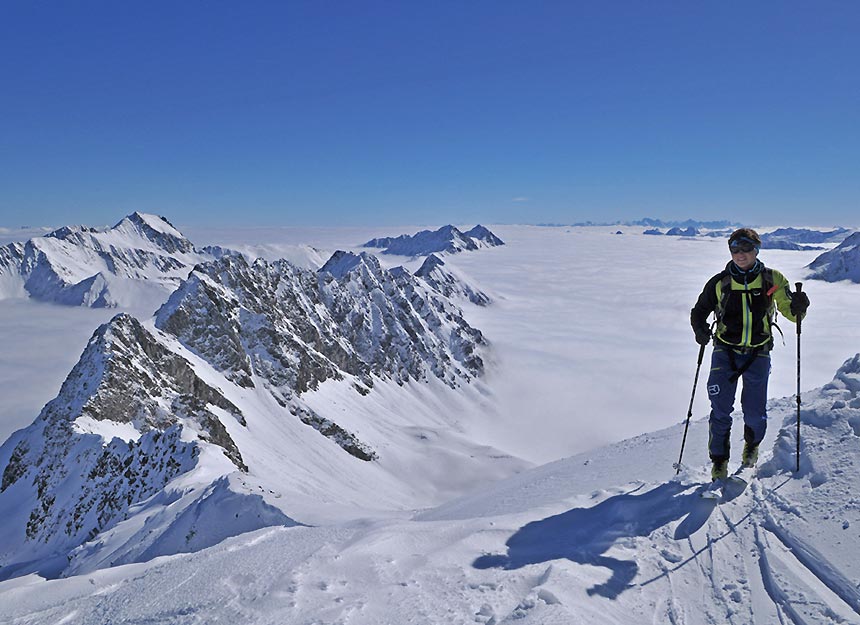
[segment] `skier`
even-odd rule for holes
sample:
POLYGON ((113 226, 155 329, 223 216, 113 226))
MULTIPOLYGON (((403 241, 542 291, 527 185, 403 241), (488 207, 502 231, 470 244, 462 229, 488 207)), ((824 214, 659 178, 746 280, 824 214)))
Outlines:
POLYGON ((726 480, 730 448, 731 414, 733 410, 738 379, 743 378, 741 401, 744 420, 744 446, 742 454, 742 468, 752 468, 757 461, 759 445, 765 434, 767 423, 766 405, 768 380, 770 372, 770 355, 776 318, 775 309, 792 322, 804 317, 810 301, 805 292, 792 293, 788 280, 779 271, 765 267, 757 257, 762 243, 759 235, 751 228, 740 228, 731 234, 728 242, 731 258, 725 269, 709 279, 691 312, 691 323, 697 343, 704 346, 713 338, 707 317, 713 312, 716 316, 711 365, 707 386, 711 407, 709 422, 709 453, 712 464, 712 481, 726 480))

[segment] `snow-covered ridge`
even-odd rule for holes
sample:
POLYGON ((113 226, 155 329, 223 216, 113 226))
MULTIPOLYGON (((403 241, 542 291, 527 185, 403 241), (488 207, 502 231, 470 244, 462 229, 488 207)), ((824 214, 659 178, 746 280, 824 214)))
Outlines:
POLYGON ((487 306, 491 301, 490 297, 478 288, 470 284, 470 280, 463 274, 447 265, 443 260, 434 254, 430 254, 415 274, 422 279, 433 289, 450 298, 464 298, 479 306, 487 306))
MULTIPOLYGON (((386 271, 372 255, 336 256, 330 268, 338 272, 302 270, 286 261, 249 263, 242 255, 225 254, 217 261, 199 264, 159 311, 151 329, 124 312, 97 330, 59 392, 31 426, 14 434, 0 449, 0 512, 0 565, 6 578, 39 570, 48 577, 206 547, 234 533, 272 524, 292 524, 291 516, 260 498, 241 475, 258 482, 263 476, 281 487, 307 488, 308 478, 295 469, 318 472, 316 492, 324 498, 341 489, 342 471, 360 472, 353 463, 376 465, 377 452, 345 428, 313 408, 303 398, 327 380, 350 382, 355 401, 372 393, 377 384, 432 380, 454 388, 482 374, 483 335, 464 320, 458 308, 407 271, 386 271), (270 452, 260 454, 260 448, 272 446, 295 460, 272 475, 270 452), (218 523, 216 510, 226 502, 242 512, 242 522, 218 523), (213 527, 202 529, 201 519, 211 518, 213 527)), ((372 468, 401 490, 411 487, 387 468, 372 468)), ((62 237, 78 236, 82 231, 69 229, 62 237)))
POLYGON ((856 283, 860 283, 860 231, 848 237, 835 248, 818 256, 808 267, 812 272, 808 278, 832 282, 843 280, 849 280, 856 283))
MULTIPOLYGON (((7 584, 0 614, 10 621, 88 623, 101 619, 186 620, 213 622, 228 616, 238 624, 265 622, 354 622, 366 625, 408 621, 420 613, 422 622, 535 623, 589 622, 622 625, 639 621, 696 625, 766 623, 856 623, 860 617, 859 568, 860 520, 860 353, 842 364, 831 383, 803 394, 801 472, 793 472, 796 445, 793 397, 770 402, 769 410, 778 434, 771 449, 763 449, 760 473, 747 488, 737 487, 719 505, 698 496, 708 477, 703 469, 687 468, 676 478, 672 466, 682 434, 683 424, 538 467, 409 518, 309 527, 274 527, 235 537, 190 556, 165 559, 145 567, 93 572, 85 578, 55 581, 49 594, 42 584, 7 584)), ((690 453, 705 453, 707 420, 693 421, 689 434, 690 453)), ((78 550, 74 562, 88 572, 85 550, 78 550)))
POLYGON ((401 235, 397 237, 390 237, 376 238, 364 243, 362 247, 379 248, 384 248, 382 253, 409 256, 423 256, 433 253, 453 253, 476 250, 482 247, 492 247, 503 245, 505 243, 484 226, 478 225, 466 232, 461 231, 453 225, 446 225, 435 231, 424 230, 412 235, 401 235))
POLYGON ((108 307, 143 305, 151 301, 153 308, 168 295, 190 271, 195 264, 212 259, 218 254, 198 249, 163 217, 134 212, 109 229, 99 229, 82 226, 66 226, 23 243, 13 243, 0 249, 0 298, 28 296, 39 300, 75 306, 108 307))
POLYGON ((65 552, 106 531, 125 519, 130 509, 163 490, 174 479, 198 468, 202 451, 208 459, 201 469, 218 474, 248 470, 224 422, 231 419, 230 427, 245 427, 244 414, 218 390, 198 377, 188 361, 171 351, 133 317, 122 313, 96 331, 56 398, 47 404, 33 425, 15 434, 0 449, 0 464, 3 468, 0 501, 3 513, 0 551, 4 573, 10 574, 18 566, 28 566, 27 561, 65 552))
POLYGON ((156 326, 178 337, 182 343, 211 362, 230 379, 241 386, 253 387, 256 376, 282 405, 287 406, 294 396, 315 388, 326 379, 356 378, 356 388, 364 392, 374 385, 374 376, 393 379, 399 383, 435 376, 452 387, 482 373, 484 365, 479 352, 485 341, 480 331, 470 326, 453 303, 432 291, 408 272, 385 271, 373 255, 337 252, 318 273, 301 269, 284 260, 270 263, 261 259, 250 263, 241 256, 230 256, 199 266, 156 314, 156 326))

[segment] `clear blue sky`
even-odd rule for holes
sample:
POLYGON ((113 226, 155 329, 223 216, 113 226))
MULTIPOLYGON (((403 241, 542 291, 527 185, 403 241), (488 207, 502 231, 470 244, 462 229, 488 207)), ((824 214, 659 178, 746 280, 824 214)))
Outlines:
POLYGON ((643 217, 731 219, 748 223, 860 225, 860 2, 796 1, 445 1, 423 2, 176 0, 165 2, 4 0, 0 5, 0 226, 112 223, 133 210, 160 213, 178 224, 316 225, 569 222, 643 217))

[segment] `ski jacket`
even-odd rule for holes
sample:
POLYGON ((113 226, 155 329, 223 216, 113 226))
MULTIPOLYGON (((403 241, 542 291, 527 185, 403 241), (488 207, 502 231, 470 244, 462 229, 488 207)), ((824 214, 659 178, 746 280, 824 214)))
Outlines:
POLYGON ((716 328, 714 334, 716 342, 738 349, 768 350, 773 344, 772 328, 775 320, 775 308, 792 323, 797 320, 790 310, 792 295, 789 282, 779 271, 766 268, 758 259, 755 265, 744 273, 731 261, 727 264, 726 269, 712 277, 706 284, 691 312, 691 324, 695 330, 708 331, 708 317, 712 312, 716 314, 716 328))

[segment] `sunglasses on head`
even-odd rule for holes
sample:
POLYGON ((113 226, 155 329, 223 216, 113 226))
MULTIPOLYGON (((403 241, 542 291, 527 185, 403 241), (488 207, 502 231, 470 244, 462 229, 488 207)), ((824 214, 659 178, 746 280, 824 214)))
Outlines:
POLYGON ((750 239, 744 238, 729 241, 729 247, 732 253, 736 253, 740 252, 749 253, 758 249, 758 245, 750 239))

